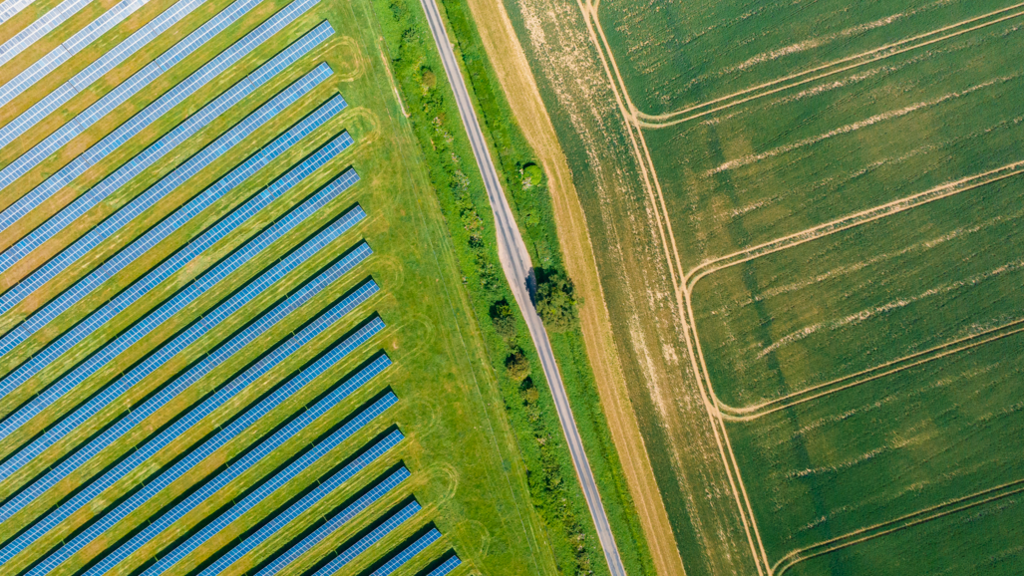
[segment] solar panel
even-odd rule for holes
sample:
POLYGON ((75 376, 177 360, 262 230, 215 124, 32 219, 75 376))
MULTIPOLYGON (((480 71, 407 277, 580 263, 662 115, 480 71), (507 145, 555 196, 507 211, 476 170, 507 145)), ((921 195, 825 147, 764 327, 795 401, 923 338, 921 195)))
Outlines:
MULTIPOLYGON (((105 156, 222 72, 237 62, 261 43, 293 21, 319 0, 297 0, 282 9, 247 35, 227 48, 198 70, 117 128, 89 150, 77 157, 54 175, 12 204, 0 214, 0 230, 4 229, 79 175, 89 166, 105 156)), ((27 152, 0 170, 0 190, 4 189, 22 175, 146 86, 252 8, 259 0, 238 0, 141 70, 109 92, 69 122, 58 129, 27 152)), ((27 128, 26 123, 34 124, 44 116, 26 118, 32 109, 0 129, 0 146, 4 146, 27 128)), ((69 88, 59 93, 70 93, 74 91, 69 88)))
MULTIPOLYGON (((62 419, 45 430, 41 435, 3 464, 5 474, 10 475, 44 450, 69 434, 80 424, 107 406, 117 398, 266 289, 364 217, 363 210, 356 208, 287 256, 262 275, 249 283, 231 297, 167 343, 62 419)), ((236 351, 256 338, 285 316, 350 269, 369 253, 365 251, 353 253, 351 259, 344 259, 268 313, 249 325, 231 340, 205 357, 177 380, 178 386, 173 388, 175 394, 203 376, 236 351)), ((0 516, 6 518, 114 441, 170 398, 165 395, 157 395, 136 407, 116 425, 110 427, 16 496, 8 500, 0 510, 0 516)), ((37 412, 58 398, 59 388, 41 403, 42 394, 24 406, 37 412)), ((371 284, 367 291, 376 291, 376 284, 371 284)))
POLYGON ((427 576, 445 576, 451 572, 461 564, 461 560, 457 556, 453 555, 447 559, 426 575, 427 576))
MULTIPOLYGON (((375 443, 327 479, 317 479, 315 488, 296 502, 266 522, 256 531, 236 546, 232 548, 201 572, 201 576, 214 576, 273 535, 326 496, 338 488, 400 441, 403 437, 397 430, 375 443)), ((409 476, 409 472, 403 467, 355 501, 337 516, 341 524, 350 519, 381 497, 409 476)))
MULTIPOLYGON (((356 180, 347 172, 329 186, 294 209, 220 263, 200 276, 157 309, 132 326, 117 338, 8 417, 0 425, 0 438, 5 437, 18 427, 155 328, 215 285, 222 279, 286 233, 356 180)), ((138 289, 140 284, 151 287, 168 277, 172 271, 166 260, 162 265, 97 311, 1 380, 0 388, 5 394, 26 380, 80 341, 144 293, 138 289)), ((328 143, 316 153, 274 181, 268 188, 270 195, 281 195, 346 147, 349 140, 339 137, 328 143)), ((344 222, 339 222, 330 229, 335 229, 344 222)), ((6 477, 1 470, 0 477, 6 477)))
POLYGON ((7 63, 27 48, 86 6, 91 0, 66 0, 43 15, 4 43, 0 45, 0 65, 7 63))
MULTIPOLYGON (((102 476, 81 490, 42 520, 23 533, 0 552, 0 562, 12 557, 83 506, 92 505, 92 500, 237 394, 284 359, 314 338, 377 291, 377 285, 370 280, 289 340, 279 345, 268 355, 168 426, 155 437, 138 447, 102 476)), ((201 449, 190 454, 126 501, 94 523, 56 553, 62 561, 114 524, 132 512, 148 499, 234 436, 218 436, 218 442, 206 442, 201 449)), ((110 428, 123 435, 162 406, 194 380, 197 373, 204 374, 216 366, 217 362, 206 362, 210 358, 226 359, 225 352, 234 351, 233 341, 224 345, 159 392, 124 416, 110 428)), ((382 321, 362 327, 335 348, 343 358, 384 328, 382 321)), ((107 446, 115 440, 115 434, 104 434, 107 446)), ((290 309, 291 302, 286 300, 278 308, 290 309)))
POLYGON ((421 506, 414 500, 394 513, 367 534, 341 552, 338 552, 334 558, 315 573, 315 576, 327 576, 333 574, 368 548, 385 537, 400 525, 421 510, 421 506))
POLYGON ((0 23, 7 21, 26 7, 31 4, 34 0, 7 0, 0 3, 0 23))
POLYGON ((126 0, 119 3, 80 30, 40 59, 29 66, 10 81, 0 87, 0 106, 9 102, 59 66, 147 3, 150 0, 126 0))
MULTIPOLYGON (((378 500, 410 475, 409 471, 403 466, 351 504, 344 509, 331 514, 325 522, 301 540, 276 557, 258 572, 256 576, 271 576, 278 573, 289 564, 316 545, 333 532, 345 524, 359 512, 378 500)), ((243 547, 244 543, 238 546, 243 547)))
POLYGON ((440 532, 435 528, 433 528, 402 549, 373 572, 369 576, 386 576, 391 574, 411 559, 417 554, 441 537, 440 532))
MULTIPOLYGON (((269 78, 307 53, 331 34, 321 26, 281 52, 257 70, 257 81, 245 80, 237 83, 82 194, 0 255, 0 272, 7 269, 169 153, 208 124, 263 85, 269 78)), ((271 117, 332 73, 328 65, 322 64, 291 88, 291 99, 276 99, 261 108, 259 113, 249 116, 183 165, 177 175, 181 180, 190 177, 218 157, 223 151, 240 142, 271 117)), ((81 254, 97 245, 126 223, 163 197, 170 189, 166 187, 152 187, 126 205, 112 217, 77 241, 75 254, 81 254)), ((81 173, 110 153, 123 141, 121 137, 109 140, 109 136, 81 154, 85 161, 74 161, 42 183, 29 194, 52 194, 75 176, 65 171, 81 173)), ((139 113, 150 116, 149 123, 139 123, 138 130, 157 120, 160 115, 149 112, 151 107, 162 108, 159 100, 139 113)))
MULTIPOLYGON (((186 514, 297 434, 338 402, 341 398, 334 399, 333 393, 314 405, 322 410, 310 409, 294 418, 272 435, 204 484, 171 509, 152 521, 119 548, 108 555, 90 570, 89 574, 100 574, 119 563, 163 531, 170 527, 186 514)), ((397 397, 389 393, 358 413, 341 427, 261 486, 275 485, 273 480, 289 473, 298 474, 294 467, 301 467, 299 471, 324 453, 356 432, 397 402, 397 397)), ((175 553, 184 550, 194 538, 206 539, 201 530, 169 554, 161 556, 161 562, 151 568, 161 570, 177 561, 175 553)), ((368 366, 345 384, 357 381, 356 387, 361 386, 390 362, 368 366)), ((247 502, 247 498, 257 491, 252 491, 247 497, 218 517, 222 519, 230 517, 230 511, 247 502)), ((215 522, 206 525, 203 529, 212 527, 215 522)), ((401 440, 400 435, 392 441, 401 440)))

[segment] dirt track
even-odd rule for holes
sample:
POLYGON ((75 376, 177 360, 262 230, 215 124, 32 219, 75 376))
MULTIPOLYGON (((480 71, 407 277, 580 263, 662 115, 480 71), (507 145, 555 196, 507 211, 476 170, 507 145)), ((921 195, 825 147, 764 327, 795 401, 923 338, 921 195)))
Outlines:
POLYGON ((469 0, 469 4, 486 50, 516 118, 549 178, 560 243, 567 268, 583 298, 580 314, 584 338, 603 407, 658 574, 667 576, 685 573, 661 497, 627 392, 612 337, 611 326, 583 213, 571 179, 571 174, 524 54, 501 2, 494 0, 469 0))

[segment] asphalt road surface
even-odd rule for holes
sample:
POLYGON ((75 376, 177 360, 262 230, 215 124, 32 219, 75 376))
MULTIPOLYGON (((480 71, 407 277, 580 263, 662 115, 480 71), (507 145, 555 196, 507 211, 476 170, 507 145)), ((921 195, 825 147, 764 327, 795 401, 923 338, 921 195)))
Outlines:
POLYGON ((438 48, 481 174, 495 218, 501 263, 516 300, 525 317, 532 339, 537 350, 553 397, 562 429, 572 456, 572 460, 612 576, 626 576, 613 535, 568 402, 566 392, 543 324, 532 301, 530 290, 533 285, 532 266, 529 255, 499 183, 499 179, 470 100, 435 0, 421 0, 433 35, 438 48))

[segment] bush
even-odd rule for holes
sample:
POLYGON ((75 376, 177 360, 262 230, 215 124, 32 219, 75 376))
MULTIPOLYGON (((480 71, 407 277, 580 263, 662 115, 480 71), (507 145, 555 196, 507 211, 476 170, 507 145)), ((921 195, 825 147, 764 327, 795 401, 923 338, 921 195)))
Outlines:
POLYGON ((517 320, 515 312, 505 298, 493 304, 490 310, 490 317, 497 333, 507 342, 511 342, 516 338, 517 332, 517 320))
POLYGON ((573 283, 569 278, 559 272, 555 272, 542 279, 538 286, 536 296, 536 306, 538 313, 548 328, 556 332, 565 332, 573 328, 578 315, 573 283))
POLYGON ((521 382, 529 376, 532 369, 529 361, 521 349, 517 348, 506 358, 505 364, 508 377, 515 382, 521 382))

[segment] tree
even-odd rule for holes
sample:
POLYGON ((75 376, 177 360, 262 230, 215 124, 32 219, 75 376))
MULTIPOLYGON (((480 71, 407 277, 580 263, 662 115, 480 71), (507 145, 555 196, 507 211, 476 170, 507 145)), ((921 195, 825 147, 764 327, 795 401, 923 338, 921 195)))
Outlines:
POLYGON ((536 296, 536 305, 538 313, 548 328, 556 332, 563 332, 571 329, 578 315, 573 284, 571 280, 559 272, 553 272, 542 279, 538 286, 536 296))

